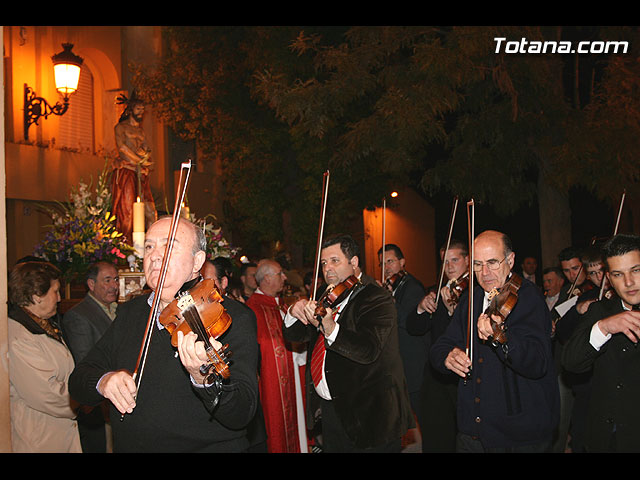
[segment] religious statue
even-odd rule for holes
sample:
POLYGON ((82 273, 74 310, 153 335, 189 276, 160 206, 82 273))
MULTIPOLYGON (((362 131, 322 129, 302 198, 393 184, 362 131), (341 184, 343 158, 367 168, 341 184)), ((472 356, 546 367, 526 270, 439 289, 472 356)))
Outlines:
POLYGON ((145 134, 141 125, 145 108, 144 104, 134 91, 130 99, 121 94, 117 99, 117 103, 127 105, 114 129, 118 156, 114 161, 111 184, 113 212, 116 217, 116 229, 126 237, 129 242, 133 241, 133 205, 138 199, 145 204, 145 225, 149 225, 157 219, 157 214, 154 201, 150 189, 148 175, 153 163, 150 159, 151 150, 146 143, 145 134))

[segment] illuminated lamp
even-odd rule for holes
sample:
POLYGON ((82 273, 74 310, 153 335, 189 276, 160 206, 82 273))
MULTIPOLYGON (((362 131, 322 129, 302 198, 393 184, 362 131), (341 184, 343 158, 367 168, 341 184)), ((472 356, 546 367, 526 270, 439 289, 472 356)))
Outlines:
POLYGON ((68 43, 64 43, 62 52, 52 56, 56 89, 62 97, 63 102, 58 101, 53 107, 43 98, 37 96, 34 90, 25 83, 24 86, 24 138, 28 141, 28 128, 33 123, 37 124, 40 117, 46 118, 52 114, 60 116, 64 114, 68 109, 69 105, 69 97, 77 90, 79 81, 80 71, 83 59, 72 52, 73 44, 68 43))

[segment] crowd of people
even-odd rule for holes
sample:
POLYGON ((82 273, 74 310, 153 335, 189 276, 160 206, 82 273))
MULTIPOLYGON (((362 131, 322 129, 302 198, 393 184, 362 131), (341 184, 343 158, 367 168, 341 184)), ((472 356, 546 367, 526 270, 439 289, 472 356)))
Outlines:
POLYGON ((320 250, 318 278, 292 270, 286 255, 235 265, 227 258, 206 259, 204 232, 181 217, 165 273, 161 271, 172 219, 164 216, 146 231, 143 268, 148 291, 126 302, 118 303, 118 269, 108 262, 98 262, 88 270, 86 297, 62 315, 57 312, 62 276, 55 266, 35 258, 20 260, 10 272, 8 330, 12 439, 14 452, 116 452, 401 453, 404 436, 411 430, 418 430, 422 453, 485 452, 640 452, 640 415, 634 407, 640 396, 640 385, 634 376, 640 366, 640 236, 619 233, 601 245, 580 249, 569 247, 560 252, 557 264, 540 269, 534 256, 518 260, 508 234, 490 230, 479 233, 471 246, 453 238, 440 248, 441 276, 438 285, 424 286, 414 275, 399 245, 387 244, 377 252, 385 282, 375 280, 362 271, 359 246, 348 233, 324 237, 320 250), (212 333, 209 320, 232 319, 221 332, 212 333), (166 311, 189 328, 174 330, 166 320, 166 311), (213 285, 204 295, 195 287, 213 285))

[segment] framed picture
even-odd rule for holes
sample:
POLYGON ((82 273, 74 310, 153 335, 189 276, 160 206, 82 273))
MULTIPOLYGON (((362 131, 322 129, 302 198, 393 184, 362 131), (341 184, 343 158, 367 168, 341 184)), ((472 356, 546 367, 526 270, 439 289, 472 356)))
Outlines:
POLYGON ((119 272, 119 297, 118 302, 125 302, 138 295, 142 294, 146 283, 145 274, 140 272, 121 271, 123 272, 119 272))

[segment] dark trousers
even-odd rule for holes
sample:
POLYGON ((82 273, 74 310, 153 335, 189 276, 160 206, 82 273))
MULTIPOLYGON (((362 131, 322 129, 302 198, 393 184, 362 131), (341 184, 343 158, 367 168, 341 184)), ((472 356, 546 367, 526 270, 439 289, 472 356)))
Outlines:
POLYGON ((345 432, 340 421, 335 412, 334 406, 332 401, 322 400, 321 408, 322 416, 322 438, 323 452, 328 453, 399 453, 401 450, 401 438, 392 441, 387 444, 375 447, 363 449, 357 448, 345 432))
POLYGON ((466 434, 458 433, 456 440, 456 452, 459 453, 548 453, 552 452, 552 443, 551 439, 537 444, 520 446, 491 448, 485 448, 482 444, 479 439, 474 438, 466 434))
POLYGON ((81 411, 78 415, 78 429, 83 453, 106 453, 107 448, 106 441, 106 430, 104 417, 100 405, 87 413, 81 411))

